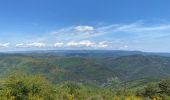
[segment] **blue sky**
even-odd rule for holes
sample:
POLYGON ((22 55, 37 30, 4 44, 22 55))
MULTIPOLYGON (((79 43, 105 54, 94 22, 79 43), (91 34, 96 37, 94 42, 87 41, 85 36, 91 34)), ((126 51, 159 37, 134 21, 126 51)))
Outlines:
POLYGON ((170 0, 0 0, 0 51, 27 50, 45 50, 54 49, 58 50, 63 49, 90 49, 123 50, 135 50, 155 52, 170 52, 170 45, 169 47, 170 39, 170 0))

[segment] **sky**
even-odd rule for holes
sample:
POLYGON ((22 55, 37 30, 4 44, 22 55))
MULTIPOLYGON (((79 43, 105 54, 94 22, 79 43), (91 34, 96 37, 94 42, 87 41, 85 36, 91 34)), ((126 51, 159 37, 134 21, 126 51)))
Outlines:
POLYGON ((136 50, 150 52, 170 52, 170 45, 169 47, 170 39, 170 0, 0 0, 0 51, 9 51, 32 50, 136 50))

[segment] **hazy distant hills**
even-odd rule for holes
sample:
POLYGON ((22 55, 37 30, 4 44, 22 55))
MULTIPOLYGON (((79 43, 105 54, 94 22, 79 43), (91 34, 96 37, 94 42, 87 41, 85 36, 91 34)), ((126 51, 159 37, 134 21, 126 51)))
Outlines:
POLYGON ((80 82, 92 84, 101 84, 105 83, 110 79, 117 77, 121 80, 126 82, 127 81, 132 81, 144 79, 146 80, 155 79, 160 79, 164 77, 170 76, 170 57, 168 57, 170 54, 162 53, 146 53, 138 51, 85 51, 87 50, 81 51, 77 51, 73 50, 71 51, 43 51, 29 52, 1 53, 0 56, 0 75, 4 75, 14 70, 20 70, 29 72, 33 74, 35 73, 39 73, 44 75, 50 80, 56 83, 61 82, 68 80, 78 81, 80 82))
POLYGON ((148 52, 136 51, 132 51, 116 50, 39 50, 35 51, 15 51, 0 53, 0 55, 13 54, 19 54, 21 55, 32 54, 36 53, 34 54, 40 54, 42 53, 48 55, 66 56, 73 56, 88 57, 111 57, 115 56, 113 57, 121 56, 136 55, 154 55, 161 56, 170 57, 170 53, 154 52, 148 52))

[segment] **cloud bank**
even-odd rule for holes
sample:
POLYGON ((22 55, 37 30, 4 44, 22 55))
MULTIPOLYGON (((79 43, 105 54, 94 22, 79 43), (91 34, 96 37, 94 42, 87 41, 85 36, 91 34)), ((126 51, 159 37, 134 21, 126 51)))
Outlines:
POLYGON ((13 42, 0 43, 0 48, 8 48, 12 47, 17 48, 47 48, 62 49, 69 48, 96 49, 116 49, 137 50, 149 50, 159 48, 163 48, 163 44, 169 45, 167 44, 170 40, 170 24, 149 24, 142 22, 134 22, 136 23, 123 24, 119 24, 99 25, 83 25, 64 27, 56 30, 50 31, 39 37, 35 37, 30 40, 29 39, 25 39, 25 40, 26 41, 13 43, 13 42))

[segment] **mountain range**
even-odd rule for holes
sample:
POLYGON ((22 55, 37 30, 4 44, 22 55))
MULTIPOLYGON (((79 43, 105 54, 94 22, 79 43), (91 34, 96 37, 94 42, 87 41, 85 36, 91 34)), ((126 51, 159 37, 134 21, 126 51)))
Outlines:
POLYGON ((6 75, 12 71, 18 71, 18 70, 27 72, 33 74, 41 74, 54 83, 58 83, 70 80, 71 81, 75 81, 84 83, 88 84, 97 85, 101 86, 101 85, 106 83, 110 80, 116 77, 123 82, 130 82, 137 81, 140 83, 145 82, 149 82, 161 79, 170 76, 170 53, 152 53, 136 51, 123 51, 89 50, 83 50, 57 51, 53 50, 51 51, 38 51, 20 52, 0 53, 0 74, 2 78, 5 74, 6 75))

